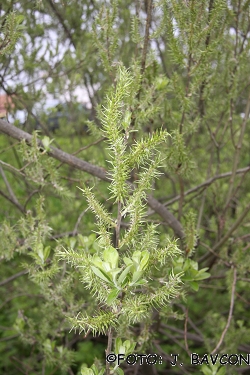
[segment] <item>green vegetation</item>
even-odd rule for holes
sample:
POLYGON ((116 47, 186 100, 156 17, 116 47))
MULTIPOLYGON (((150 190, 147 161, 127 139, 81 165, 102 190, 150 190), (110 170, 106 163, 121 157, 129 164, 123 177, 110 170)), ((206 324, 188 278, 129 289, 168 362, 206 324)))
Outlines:
POLYGON ((248 0, 203 0, 133 1, 44 0, 35 2, 3 0, 0 6, 0 93, 9 97, 5 120, 0 120, 0 252, 1 268, 0 293, 0 373, 11 375, 96 375, 193 374, 216 375, 249 373, 249 284, 250 280, 249 223, 250 200, 249 187, 249 116, 250 112, 249 65, 250 5, 248 0))

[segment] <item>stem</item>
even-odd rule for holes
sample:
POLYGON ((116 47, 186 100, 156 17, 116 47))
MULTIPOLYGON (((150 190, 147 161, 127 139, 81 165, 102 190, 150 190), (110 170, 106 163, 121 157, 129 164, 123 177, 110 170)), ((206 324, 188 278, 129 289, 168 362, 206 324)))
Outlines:
POLYGON ((145 70, 146 63, 147 51, 149 40, 149 30, 151 23, 152 2, 152 1, 153 0, 148 0, 147 13, 146 27, 145 32, 143 50, 142 54, 141 69, 141 75, 143 75, 145 70))
MULTIPOLYGON (((110 183, 110 176, 107 171, 103 168, 85 161, 52 146, 51 146, 49 151, 47 155, 64 163, 74 168, 88 173, 101 179, 102 180, 110 183)), ((157 213, 161 216, 164 221, 172 228, 176 236, 180 238, 184 238, 184 232, 180 222, 176 219, 174 215, 162 204, 151 195, 147 195, 147 202, 150 207, 157 213)), ((28 133, 0 119, 0 133, 3 133, 15 139, 21 140, 25 140, 30 146, 32 142, 32 136, 28 133)), ((41 140, 36 141, 43 151, 44 148, 41 140)), ((0 192, 5 198, 9 200, 13 203, 5 194, 0 192)), ((128 182, 132 188, 134 188, 132 184, 128 182)))
MULTIPOLYGON (((106 357, 109 353, 110 355, 112 344, 112 336, 113 336, 112 332, 112 328, 110 327, 108 331, 108 342, 106 352, 106 357)), ((106 363, 106 375, 110 375, 110 364, 107 360, 106 363)))
POLYGON ((246 129, 246 127, 250 112, 250 95, 249 93, 248 101, 246 107, 244 119, 242 123, 241 130, 241 131, 235 153, 234 157, 234 161, 232 171, 232 176, 231 176, 229 189, 226 203, 225 207, 224 212, 225 213, 229 206, 229 204, 233 196, 233 190, 234 182, 238 165, 239 164, 241 148, 243 143, 244 134, 246 129))
POLYGON ((119 246, 120 231, 121 223, 121 217, 122 219, 121 212, 121 203, 122 202, 118 201, 118 209, 117 218, 117 222, 115 230, 116 234, 115 242, 115 246, 118 250, 119 246))
POLYGON ((234 266, 233 276, 233 280, 231 296, 230 308, 227 322, 224 330, 223 331, 219 341, 215 348, 212 352, 212 355, 217 352, 220 347, 229 328, 233 313, 234 304, 234 300, 235 290, 237 278, 237 271, 235 267, 234 266))

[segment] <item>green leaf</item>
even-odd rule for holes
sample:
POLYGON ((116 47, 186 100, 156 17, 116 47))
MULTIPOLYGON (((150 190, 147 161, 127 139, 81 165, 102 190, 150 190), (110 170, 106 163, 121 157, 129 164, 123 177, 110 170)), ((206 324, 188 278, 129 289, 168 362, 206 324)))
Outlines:
POLYGON ((110 263, 112 269, 113 268, 117 268, 118 265, 119 255, 116 249, 110 246, 111 247, 106 248, 103 253, 103 257, 104 261, 110 263))
POLYGON ((129 265, 133 265, 133 261, 129 258, 125 257, 123 259, 124 263, 128 266, 129 265))
POLYGON ((123 370, 119 367, 115 370, 115 374, 120 375, 124 375, 124 374, 123 370))
POLYGON ((226 367, 224 366, 225 367, 220 367, 220 369, 218 370, 216 375, 225 375, 226 373, 226 367))
POLYGON ((139 265, 141 257, 141 251, 135 251, 132 256, 133 261, 138 265, 139 265))
POLYGON ((120 290, 118 289, 113 289, 109 294, 107 300, 107 305, 110 306, 112 304, 119 294, 120 290))
POLYGON ((202 365, 201 370, 202 371, 204 375, 212 375, 212 372, 207 365, 202 365))
POLYGON ((114 268, 116 269, 111 269, 108 273, 109 276, 110 274, 110 278, 111 277, 114 284, 117 285, 117 281, 116 278, 119 273, 120 273, 121 269, 122 268, 114 268))
POLYGON ((42 262, 43 263, 44 263, 44 259, 43 244, 41 243, 39 243, 36 248, 37 253, 42 262))
POLYGON ((189 284, 194 291, 198 291, 199 289, 199 285, 196 281, 193 281, 189 282, 189 284))
POLYGON ((137 282, 141 277, 143 273, 143 271, 135 271, 133 274, 132 282, 130 284, 131 286, 137 282))
POLYGON ((42 142, 44 147, 46 151, 50 151, 50 145, 53 140, 49 140, 51 139, 47 136, 45 136, 42 138, 42 142))
POLYGON ((203 280, 208 278, 212 275, 210 273, 206 272, 202 272, 202 269, 195 278, 195 280, 203 280))
POLYGON ((122 272, 118 279, 117 283, 120 287, 120 285, 123 286, 124 286, 123 282, 125 281, 126 277, 130 271, 133 266, 133 264, 131 264, 127 266, 122 272))
POLYGON ((86 368, 81 368, 81 375, 95 375, 94 371, 92 369, 88 368, 84 367, 86 368))
POLYGON ((92 257, 92 263, 99 268, 103 268, 103 262, 99 256, 95 255, 92 257))
POLYGON ((51 247, 50 246, 46 246, 43 252, 44 256, 44 261, 46 261, 50 254, 51 247))
POLYGON ((94 266, 91 266, 91 268, 96 275, 104 281, 110 283, 112 283, 112 280, 108 278, 110 277, 102 270, 94 266))
POLYGON ((120 348, 122 345, 122 341, 120 337, 117 337, 115 340, 115 353, 118 354, 122 352, 120 352, 120 348))
POLYGON ((147 250, 143 250, 145 251, 142 251, 141 255, 141 259, 139 269, 141 270, 145 270, 147 268, 149 259, 149 255, 150 255, 148 251, 147 250))

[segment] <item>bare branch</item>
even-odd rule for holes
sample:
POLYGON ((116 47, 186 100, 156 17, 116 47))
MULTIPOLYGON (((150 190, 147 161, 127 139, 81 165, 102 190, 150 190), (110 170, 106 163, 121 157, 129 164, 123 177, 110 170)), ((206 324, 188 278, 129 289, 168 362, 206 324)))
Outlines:
POLYGON ((230 308, 227 322, 224 330, 223 331, 219 341, 215 348, 211 353, 212 355, 217 352, 220 347, 229 328, 231 321, 233 312, 234 304, 234 300, 235 290, 237 278, 237 271, 235 267, 234 266, 233 276, 233 280, 231 296, 230 308))
POLYGON ((79 216, 75 225, 74 229, 72 233, 73 233, 73 236, 77 234, 78 231, 78 227, 82 218, 86 212, 87 212, 89 208, 88 208, 84 210, 83 210, 79 216))
POLYGON ((2 191, 0 189, 0 195, 1 195, 10 202, 14 205, 23 213, 24 213, 23 207, 18 204, 16 204, 16 202, 11 199, 13 198, 11 198, 2 191))
POLYGON ((11 276, 8 278, 0 282, 0 286, 3 286, 19 277, 23 275, 28 273, 28 271, 26 270, 24 270, 20 272, 11 276))
MULTIPOLYGON (((110 182, 109 174, 104 168, 94 165, 85 161, 65 152, 54 147, 50 147, 48 155, 77 169, 88 173, 101 179, 105 181, 110 182)), ((171 227, 177 237, 182 239, 185 235, 182 227, 180 222, 176 219, 172 213, 151 195, 147 195, 147 201, 149 205, 157 214, 161 216, 164 221, 171 227)), ((17 128, 11 124, 4 121, 0 119, 0 132, 1 132, 13 138, 20 140, 24 140, 30 145, 32 140, 32 135, 22 130, 17 128)), ((38 139, 38 144, 43 151, 44 148, 42 142, 38 139)))
POLYGON ((2 176, 8 191, 10 196, 11 201, 17 206, 20 211, 24 213, 25 211, 25 210, 18 201, 18 200, 15 195, 10 185, 2 167, 0 163, 0 172, 2 176))
POLYGON ((152 0, 148 0, 147 5, 147 16, 145 33, 144 40, 143 50, 142 54, 141 69, 141 74, 143 75, 145 70, 147 53, 148 46, 149 40, 149 30, 151 23, 152 4, 152 0))
POLYGON ((213 263, 215 259, 217 256, 216 251, 220 249, 222 246, 229 238, 232 234, 239 226, 241 224, 245 217, 250 211, 250 204, 248 204, 244 211, 241 214, 238 218, 225 235, 225 236, 220 239, 211 250, 211 253, 206 254, 206 256, 204 256, 202 260, 204 261, 206 259, 212 257, 212 261, 210 263, 210 268, 213 263))
MULTIPOLYGON (((50 147, 50 152, 49 150, 48 155, 77 169, 84 171, 93 175, 105 181, 110 181, 107 173, 104 168, 99 167, 89 163, 76 157, 58 149, 54 147, 50 147)), ((0 131, 13 138, 20 140, 25 140, 29 144, 31 144, 32 136, 28 133, 22 130, 17 128, 11 124, 4 121, 0 119, 0 131)), ((43 150, 44 148, 42 142, 38 140, 38 144, 43 150)))
POLYGON ((236 146, 235 154, 233 159, 234 161, 233 163, 232 174, 229 187, 227 198, 224 211, 226 211, 233 196, 233 191, 234 183, 236 172, 240 159, 240 155, 241 149, 243 142, 244 135, 246 128, 247 122, 249 118, 250 110, 250 93, 249 95, 245 111, 244 119, 243 120, 239 137, 238 142, 236 146))
POLYGON ((76 48, 75 41, 74 43, 73 36, 70 31, 66 25, 62 16, 56 6, 54 2, 55 1, 48 0, 48 2, 52 9, 55 15, 58 19, 64 30, 66 35, 69 39, 72 45, 76 48))
POLYGON ((189 349, 187 336, 187 332, 188 316, 188 309, 186 309, 185 316, 184 331, 184 335, 185 347, 188 354, 191 355, 191 353, 189 349))
MULTIPOLYGON (((233 174, 232 170, 231 172, 227 172, 219 175, 216 175, 210 178, 204 182, 197 186, 188 190, 184 193, 184 196, 186 196, 210 185, 215 181, 219 179, 221 179, 229 177, 233 174)), ((171 205, 180 199, 180 195, 177 195, 177 196, 173 198, 165 203, 164 202, 164 206, 168 206, 171 205)), ((246 173, 250 171, 250 166, 243 168, 237 170, 236 173, 237 174, 242 174, 246 173)))
MULTIPOLYGON (((112 340, 113 336, 112 331, 112 327, 110 327, 108 331, 108 342, 106 352, 106 357, 109 353, 110 354, 112 347, 112 340)), ((110 375, 110 364, 107 360, 106 365, 106 375, 110 375)))

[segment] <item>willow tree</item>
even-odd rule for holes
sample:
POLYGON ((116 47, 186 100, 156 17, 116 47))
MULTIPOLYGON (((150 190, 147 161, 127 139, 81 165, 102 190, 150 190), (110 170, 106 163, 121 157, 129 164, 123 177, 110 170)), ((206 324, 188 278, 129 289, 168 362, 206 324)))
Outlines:
POLYGON ((1 371, 13 375, 18 371, 25 374, 162 374, 197 373, 222 375, 248 371, 247 363, 249 328, 247 306, 250 265, 248 224, 249 202, 249 132, 248 128, 250 105, 249 80, 249 47, 250 17, 248 0, 231 1, 217 0, 109 2, 44 0, 38 3, 6 0, 1 3, 0 85, 3 93, 12 99, 5 120, 0 120, 1 141, 0 180, 1 208, 0 247, 2 266, 0 325, 3 329, 0 345, 1 371), (229 357, 234 353, 241 353, 245 360, 240 362, 239 357, 229 357), (228 353, 227 359, 220 360, 222 353, 228 353))

